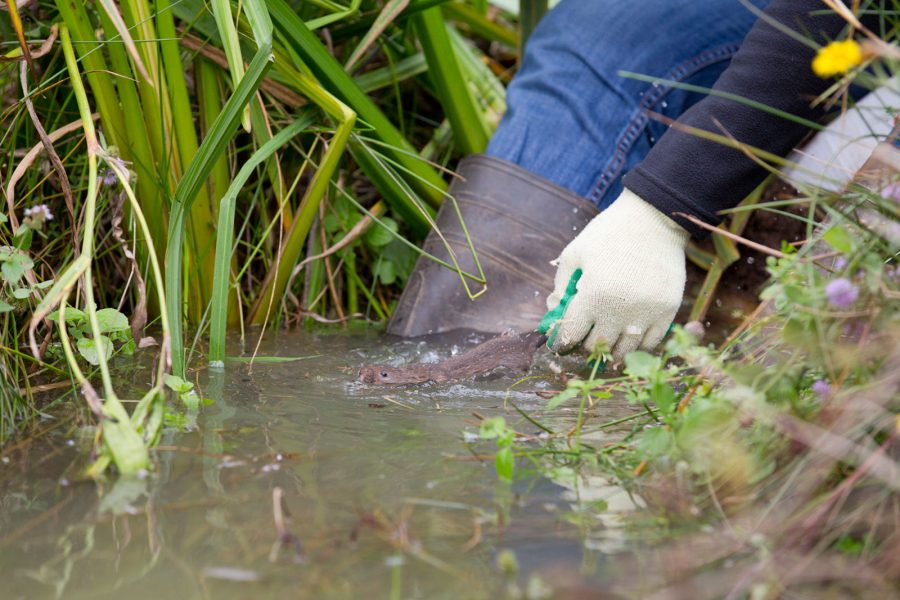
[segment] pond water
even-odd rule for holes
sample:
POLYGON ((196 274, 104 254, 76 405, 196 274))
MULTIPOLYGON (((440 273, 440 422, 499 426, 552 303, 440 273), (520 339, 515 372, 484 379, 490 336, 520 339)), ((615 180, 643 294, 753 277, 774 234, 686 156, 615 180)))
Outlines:
MULTIPOLYGON (((472 441, 479 428, 474 413, 487 417, 503 414, 518 431, 535 435, 541 431, 517 414, 507 400, 561 429, 574 421, 574 409, 541 410, 546 401, 534 392, 560 386, 541 377, 516 384, 519 374, 496 375, 465 382, 409 388, 366 387, 355 382, 355 369, 364 362, 434 360, 478 340, 475 335, 429 342, 398 341, 373 335, 326 335, 298 333, 267 338, 259 349, 260 356, 307 357, 293 362, 229 363, 223 375, 201 370, 191 374, 209 405, 204 406, 195 427, 170 427, 153 455, 158 467, 144 479, 115 481, 99 486, 78 476, 85 435, 64 423, 32 441, 6 449, 0 469, 0 566, 6 598, 505 598, 512 584, 536 597, 588 598, 610 587, 608 553, 624 550, 615 519, 577 525, 578 497, 608 500, 612 513, 632 506, 627 494, 596 480, 589 484, 554 481, 532 472, 508 485, 498 481, 491 462, 492 442, 472 441), (520 565, 516 575, 506 577, 497 566, 499 553, 512 550, 520 565), (280 542, 275 519, 283 522, 280 542)), ((592 410, 596 422, 611 421, 635 410, 615 398, 592 410)), ((140 388, 151 370, 135 361, 119 376, 119 389, 140 388)), ((532 375, 550 375, 545 351, 538 356, 532 375)))

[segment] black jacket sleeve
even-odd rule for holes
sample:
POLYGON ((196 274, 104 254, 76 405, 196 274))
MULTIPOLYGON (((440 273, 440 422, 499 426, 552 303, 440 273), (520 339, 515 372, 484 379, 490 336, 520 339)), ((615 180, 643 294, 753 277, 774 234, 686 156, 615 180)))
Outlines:
MULTIPOLYGON (((735 206, 760 183, 767 173, 740 150, 671 127, 636 168, 624 177, 624 185, 667 215, 680 212, 692 215, 710 224, 720 222, 719 211, 735 206)), ((822 106, 812 107, 810 103, 834 82, 815 76, 810 66, 816 50, 781 31, 761 17, 754 25, 741 47, 713 88, 744 97, 812 121, 824 117, 822 106)), ((707 96, 682 115, 677 121, 685 126, 732 137, 741 142, 785 157, 810 130, 806 126, 721 97, 707 96)), ((764 11, 768 17, 821 44, 838 38, 847 27, 847 21, 825 9, 822 0, 773 0, 764 11)), ((695 236, 705 235, 705 231, 685 219, 672 216, 695 236)))

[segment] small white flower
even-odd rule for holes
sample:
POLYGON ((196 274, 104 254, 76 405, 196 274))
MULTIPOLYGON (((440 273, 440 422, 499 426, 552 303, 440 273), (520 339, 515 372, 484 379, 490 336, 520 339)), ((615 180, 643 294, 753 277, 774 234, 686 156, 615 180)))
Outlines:
POLYGON ((53 220, 53 215, 49 208, 46 204, 39 204, 26 209, 25 208, 24 215, 23 224, 34 230, 41 230, 46 222, 53 220))

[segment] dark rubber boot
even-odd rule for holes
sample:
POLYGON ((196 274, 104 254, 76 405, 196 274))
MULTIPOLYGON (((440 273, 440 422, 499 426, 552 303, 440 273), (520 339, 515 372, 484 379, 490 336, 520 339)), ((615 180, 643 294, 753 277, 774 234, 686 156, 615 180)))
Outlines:
MULTIPOLYGON (((452 182, 449 192, 456 200, 487 280, 487 290, 473 301, 469 298, 457 273, 425 257, 420 257, 388 325, 388 333, 408 337, 465 329, 497 334, 511 328, 524 332, 535 329, 546 311, 545 301, 553 288, 555 267, 549 264, 598 212, 592 204, 573 193, 504 160, 484 155, 476 155, 465 158, 459 165, 460 178, 452 182)), ((454 250, 461 269, 474 275, 478 274, 452 202, 448 200, 442 205, 437 218, 437 226, 454 250)), ((424 246, 426 252, 450 262, 448 251, 433 230, 427 237, 424 246)), ((470 290, 474 293, 482 288, 476 281, 468 280, 470 290)))

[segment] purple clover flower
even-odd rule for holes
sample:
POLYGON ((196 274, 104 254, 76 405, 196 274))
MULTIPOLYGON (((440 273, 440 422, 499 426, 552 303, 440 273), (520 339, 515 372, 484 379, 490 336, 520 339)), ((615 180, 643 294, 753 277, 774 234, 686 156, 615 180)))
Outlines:
POLYGON ((811 385, 811 390, 822 399, 826 398, 830 394, 831 390, 830 384, 824 380, 817 380, 811 385))
POLYGON ((118 180, 115 172, 111 169, 106 169, 100 176, 100 181, 101 185, 107 186, 111 186, 116 184, 118 180))
POLYGON ((859 298, 859 288, 846 278, 839 278, 829 282, 825 288, 825 293, 829 304, 836 308, 843 309, 852 305, 859 298))
POLYGON ((847 259, 843 256, 838 256, 833 265, 834 269, 838 270, 842 270, 846 267, 848 263, 847 259))
POLYGON ((893 182, 884 187, 881 191, 881 195, 885 198, 891 199, 897 202, 900 202, 900 182, 893 182))

